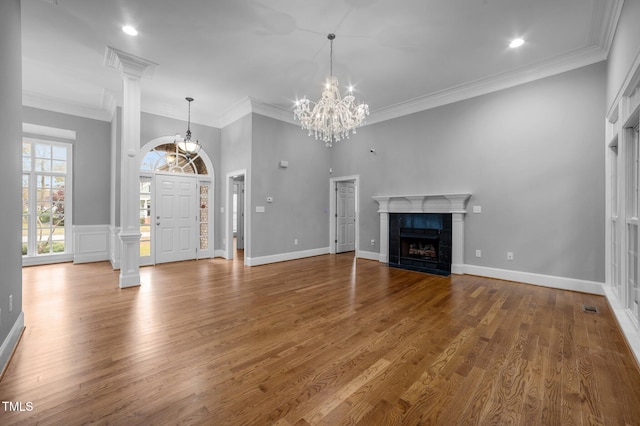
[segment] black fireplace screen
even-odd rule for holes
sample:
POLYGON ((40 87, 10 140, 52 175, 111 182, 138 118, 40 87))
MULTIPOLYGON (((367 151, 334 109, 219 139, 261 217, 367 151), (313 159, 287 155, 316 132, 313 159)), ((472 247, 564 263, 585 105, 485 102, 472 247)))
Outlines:
POLYGON ((452 227, 451 214, 417 213, 404 213, 400 214, 389 214, 389 262, 391 266, 445 275, 451 274, 451 255, 452 227))

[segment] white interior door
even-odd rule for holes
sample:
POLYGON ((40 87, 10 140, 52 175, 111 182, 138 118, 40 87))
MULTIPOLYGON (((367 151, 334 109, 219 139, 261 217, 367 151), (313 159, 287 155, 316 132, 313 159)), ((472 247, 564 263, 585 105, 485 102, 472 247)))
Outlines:
POLYGON ((337 210, 336 217, 336 235, 337 243, 336 252, 341 253, 355 250, 355 233, 356 221, 355 200, 356 184, 347 182, 337 182, 337 193, 336 206, 337 210))
POLYGON ((191 176, 163 175, 157 174, 156 179, 156 217, 155 224, 156 230, 155 234, 156 242, 155 247, 156 263, 162 263, 196 259, 196 228, 199 223, 196 208, 196 189, 197 185, 196 178, 191 176))

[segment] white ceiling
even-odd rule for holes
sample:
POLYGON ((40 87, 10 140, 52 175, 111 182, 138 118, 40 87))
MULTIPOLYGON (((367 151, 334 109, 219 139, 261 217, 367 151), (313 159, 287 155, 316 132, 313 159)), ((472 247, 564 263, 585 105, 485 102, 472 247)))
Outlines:
POLYGON ((606 59, 623 0, 182 0, 22 0, 23 61, 24 104, 108 121, 116 104, 121 105, 121 77, 117 70, 105 66, 105 53, 108 45, 159 64, 151 78, 142 79, 142 111, 186 120, 187 96, 193 96, 192 121, 221 127, 235 106, 249 98, 288 118, 295 98, 305 95, 313 100, 319 96, 322 82, 329 72, 329 33, 334 32, 334 73, 342 85, 355 84, 357 99, 369 103, 373 122, 510 86, 606 59), (524 37, 527 43, 516 51, 506 46, 513 37, 524 37), (125 23, 137 27, 139 35, 131 38, 120 30, 125 23))

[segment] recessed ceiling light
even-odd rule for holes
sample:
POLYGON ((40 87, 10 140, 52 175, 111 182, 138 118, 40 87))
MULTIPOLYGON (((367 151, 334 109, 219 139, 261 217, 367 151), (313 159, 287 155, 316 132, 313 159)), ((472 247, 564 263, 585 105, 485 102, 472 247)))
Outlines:
POLYGON ((129 35, 134 36, 136 36, 138 33, 136 29, 132 26, 126 25, 122 27, 123 32, 124 32, 129 35))
POLYGON ((512 40, 509 45, 510 48, 516 48, 522 46, 524 43, 524 39, 520 38, 515 38, 517 39, 512 40))

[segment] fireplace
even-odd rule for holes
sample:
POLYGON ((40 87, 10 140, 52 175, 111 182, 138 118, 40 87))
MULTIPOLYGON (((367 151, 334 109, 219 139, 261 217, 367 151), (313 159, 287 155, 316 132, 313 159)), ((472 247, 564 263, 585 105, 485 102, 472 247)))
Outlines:
POLYGON ((401 240, 401 246, 400 255, 401 259, 410 259, 418 261, 431 262, 437 262, 439 258, 439 231, 432 231, 428 233, 420 234, 411 229, 403 229, 400 234, 401 240))
POLYGON ((402 268, 443 275, 449 275, 451 271, 451 250, 452 228, 451 214, 433 213, 394 213, 389 215, 389 265, 402 268))
POLYGON ((378 195, 371 197, 379 204, 380 246, 379 261, 394 266, 447 275, 451 273, 458 274, 464 273, 464 221, 467 203, 472 195, 468 193, 446 193, 442 194, 416 195, 378 195), (403 218, 401 226, 398 220, 403 218))

